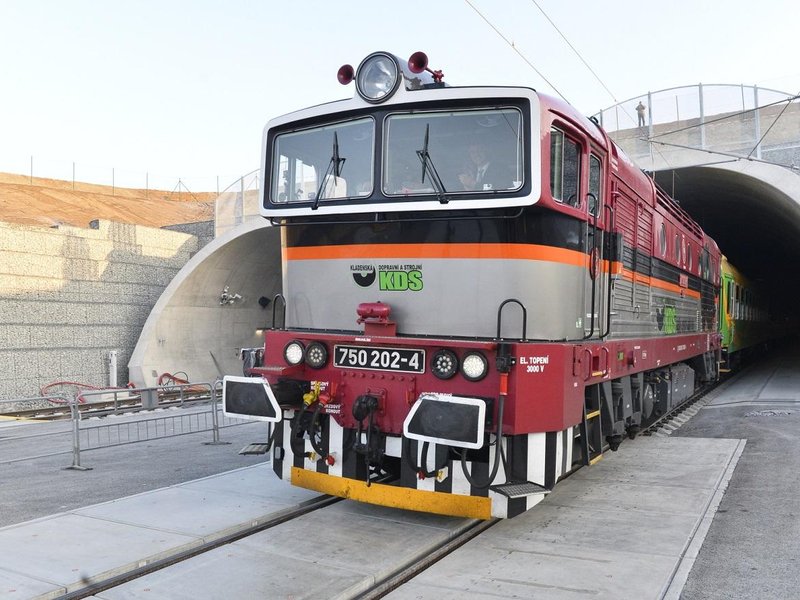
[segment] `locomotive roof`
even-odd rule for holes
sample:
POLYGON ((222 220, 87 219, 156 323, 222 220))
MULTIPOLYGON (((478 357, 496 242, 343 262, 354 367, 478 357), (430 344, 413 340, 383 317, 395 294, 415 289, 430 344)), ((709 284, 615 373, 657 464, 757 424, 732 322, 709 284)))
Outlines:
POLYGON ((599 124, 583 115, 564 100, 536 92, 540 99, 542 114, 551 113, 566 119, 579 128, 596 144, 608 152, 612 170, 644 201, 660 207, 662 211, 670 215, 674 221, 681 224, 685 229, 708 242, 713 243, 689 214, 634 163, 620 147, 609 137, 599 124))
POLYGON ((654 185, 652 181, 607 134, 598 123, 587 118, 571 105, 561 99, 537 92, 540 100, 543 113, 548 112, 564 117, 571 121, 588 135, 594 143, 608 152, 612 165, 612 169, 643 198, 649 198, 655 195, 654 185))

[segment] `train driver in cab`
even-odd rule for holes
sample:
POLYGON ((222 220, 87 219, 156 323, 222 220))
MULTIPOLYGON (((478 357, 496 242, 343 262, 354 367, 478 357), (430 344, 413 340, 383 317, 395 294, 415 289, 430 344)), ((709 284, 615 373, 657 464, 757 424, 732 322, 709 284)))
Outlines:
POLYGON ((459 180, 464 190, 476 191, 481 190, 507 189, 511 187, 511 178, 506 168, 492 159, 485 145, 477 141, 472 141, 467 148, 467 160, 464 167, 459 175, 459 180))

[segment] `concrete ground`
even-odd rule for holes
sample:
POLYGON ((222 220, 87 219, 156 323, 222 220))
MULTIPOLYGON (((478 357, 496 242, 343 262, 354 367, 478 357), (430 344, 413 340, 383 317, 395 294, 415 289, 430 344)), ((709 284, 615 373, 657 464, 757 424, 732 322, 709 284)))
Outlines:
POLYGON ((582 598, 625 599, 676 598, 682 586, 683 565, 700 545, 744 444, 741 440, 688 439, 643 437, 623 443, 618 452, 606 455, 602 461, 560 482, 544 501, 523 515, 501 522, 439 562, 387 597, 392 599, 454 600, 488 598, 532 598, 548 600, 576 600, 582 598))
POLYGON ((750 598, 781 600, 800 597, 800 426, 800 344, 795 343, 769 356, 765 361, 746 370, 728 390, 720 394, 674 435, 699 438, 745 438, 747 443, 681 595, 684 600, 704 600, 750 598))
MULTIPOLYGON (((264 462, 264 456, 239 456, 238 451, 248 443, 266 440, 266 425, 258 422, 222 429, 220 436, 225 445, 205 445, 211 438, 211 432, 199 433, 83 452, 80 463, 92 469, 88 471, 65 470, 72 462, 69 434, 57 439, 45 438, 29 440, 29 444, 38 446, 19 454, 26 456, 65 449, 66 454, 0 465, 0 527, 176 484, 264 462)), ((51 425, 39 423, 15 425, 4 423, 0 428, 0 460, 7 458, 1 438, 21 434, 21 426, 31 433, 51 425)), ((60 425, 69 431, 69 423, 60 425)))

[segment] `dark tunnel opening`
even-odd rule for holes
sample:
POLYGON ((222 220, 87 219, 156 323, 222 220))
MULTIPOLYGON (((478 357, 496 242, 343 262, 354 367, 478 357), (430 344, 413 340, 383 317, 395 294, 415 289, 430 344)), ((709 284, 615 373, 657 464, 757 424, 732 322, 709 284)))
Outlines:
POLYGON ((782 191, 758 178, 732 170, 706 167, 691 167, 657 172, 655 176, 656 182, 681 204, 717 242, 722 252, 730 262, 752 280, 758 282, 769 296, 772 310, 783 315, 794 317, 796 313, 795 300, 800 292, 800 279, 797 275, 800 264, 800 203, 782 191))

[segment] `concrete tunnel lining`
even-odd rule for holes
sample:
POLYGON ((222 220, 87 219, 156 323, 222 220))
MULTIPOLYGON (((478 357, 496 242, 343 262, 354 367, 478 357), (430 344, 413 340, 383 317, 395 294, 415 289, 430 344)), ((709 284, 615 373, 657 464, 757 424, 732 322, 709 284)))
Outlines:
POLYGON ((677 200, 717 242, 728 259, 752 279, 761 280, 775 296, 779 293, 784 298, 796 294, 800 288, 794 275, 800 262, 800 177, 793 171, 784 167, 755 161, 737 160, 714 165, 687 167, 656 172, 656 181, 677 200))
POLYGON ((264 339, 255 330, 272 322, 272 304, 263 309, 258 301, 263 295, 271 300, 282 289, 280 243, 280 229, 271 227, 264 219, 246 222, 209 243, 187 262, 163 292, 146 321, 128 365, 130 381, 138 387, 153 387, 162 373, 185 373, 191 382, 212 381, 226 374, 241 374, 243 368, 238 351, 243 347, 260 347, 264 339), (220 298, 225 287, 233 294, 242 296, 231 304, 221 304, 220 298))

